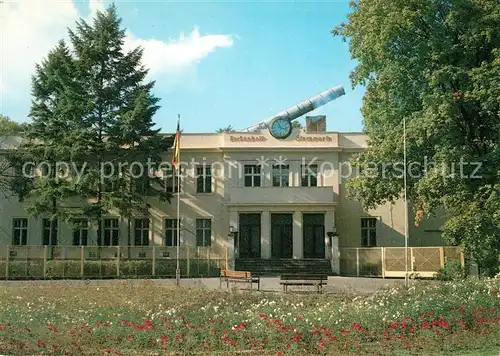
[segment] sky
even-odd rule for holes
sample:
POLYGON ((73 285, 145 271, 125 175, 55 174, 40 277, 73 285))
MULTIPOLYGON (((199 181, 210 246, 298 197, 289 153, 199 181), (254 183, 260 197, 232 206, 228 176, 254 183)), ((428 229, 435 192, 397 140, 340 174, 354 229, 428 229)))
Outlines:
MULTIPOLYGON (((348 1, 167 1, 142 1, 116 0, 115 4, 127 32, 125 50, 141 45, 144 49, 143 64, 150 69, 149 79, 155 80, 154 94, 161 99, 154 121, 163 132, 174 132, 177 122, 177 115, 181 114, 181 128, 186 132, 211 132, 229 125, 236 129, 244 129, 337 84, 345 87, 345 95, 306 115, 327 115, 327 131, 353 132, 362 130, 362 116, 360 112, 364 87, 353 88, 348 76, 357 64, 350 56, 348 43, 330 33, 333 28, 347 19, 349 11, 348 1)), ((75 22, 81 18, 91 22, 96 12, 105 9, 112 2, 101 0, 3 0, 0 4, 1 19, 0 28, 0 113, 20 122, 29 121, 28 114, 31 101, 30 82, 35 63, 40 63, 60 39, 67 39, 67 28, 74 28, 75 22)))

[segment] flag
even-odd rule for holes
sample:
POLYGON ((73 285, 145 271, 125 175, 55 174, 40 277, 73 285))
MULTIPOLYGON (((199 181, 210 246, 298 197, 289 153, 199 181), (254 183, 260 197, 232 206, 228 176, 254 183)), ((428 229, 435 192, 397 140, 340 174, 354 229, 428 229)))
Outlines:
POLYGON ((172 162, 173 166, 177 169, 179 165, 180 145, 180 138, 181 134, 180 129, 180 116, 178 120, 177 127, 173 148, 173 153, 172 162))
POLYGON ((424 204, 420 203, 417 208, 417 210, 415 216, 415 226, 418 227, 419 227, 420 223, 424 216, 425 211, 424 213, 423 205, 424 204))

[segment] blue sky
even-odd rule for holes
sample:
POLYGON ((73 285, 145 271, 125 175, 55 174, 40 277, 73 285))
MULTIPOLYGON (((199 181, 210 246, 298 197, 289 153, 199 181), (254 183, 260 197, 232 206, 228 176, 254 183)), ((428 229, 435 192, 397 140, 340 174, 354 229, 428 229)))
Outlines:
MULTIPOLYGON (((177 114, 181 115, 182 128, 187 132, 212 132, 220 127, 231 125, 237 129, 242 129, 251 125, 337 84, 344 85, 346 95, 316 110, 312 114, 326 114, 328 131, 362 131, 362 117, 360 113, 363 91, 361 87, 353 89, 348 75, 356 64, 350 57, 348 45, 329 33, 333 27, 345 20, 349 11, 348 2, 219 2, 117 1, 118 12, 123 19, 122 25, 132 33, 135 41, 129 45, 147 43, 148 59, 145 64, 152 63, 151 79, 156 80, 155 95, 161 98, 161 107, 154 120, 164 133, 175 130, 177 114), (191 44, 178 48, 167 45, 172 43, 191 44)), ((60 20, 57 27, 40 22, 38 27, 30 31, 21 28, 17 32, 28 44, 43 43, 51 47, 65 34, 65 26, 74 26, 75 13, 87 19, 97 7, 98 10, 110 3, 96 0, 90 2, 74 2, 71 7, 53 2, 54 9, 46 9, 60 20), (54 28, 43 38, 39 38, 49 25, 54 28)), ((24 72, 17 61, 6 62, 3 69, 5 73, 24 73, 22 78, 8 81, 8 77, 2 79, 2 113, 18 121, 24 121, 29 108, 29 72, 33 61, 38 61, 44 50, 41 45, 33 55, 26 49, 27 55, 22 56, 29 65, 24 72)), ((12 41, 13 51, 19 51, 19 37, 12 41)), ((43 12, 48 6, 45 1, 40 8, 43 12)), ((7 21, 16 14, 7 12, 7 21)), ((32 9, 26 16, 34 16, 32 9)), ((10 26, 18 26, 12 21, 10 26)), ((4 51, 2 57, 10 53, 4 51)))

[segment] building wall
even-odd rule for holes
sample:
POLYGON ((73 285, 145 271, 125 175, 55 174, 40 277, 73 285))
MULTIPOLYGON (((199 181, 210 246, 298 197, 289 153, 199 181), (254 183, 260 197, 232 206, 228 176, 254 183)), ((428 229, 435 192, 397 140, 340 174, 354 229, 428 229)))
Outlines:
MULTIPOLYGON (((230 226, 238 230, 238 214, 242 212, 260 212, 262 217, 261 242, 261 258, 270 258, 270 214, 277 212, 293 212, 293 258, 303 257, 302 224, 302 214, 306 212, 320 212, 325 214, 325 233, 337 229, 340 247, 361 247, 361 233, 360 222, 362 217, 377 217, 377 246, 404 246, 404 205, 402 201, 381 206, 374 210, 364 211, 360 203, 348 198, 345 185, 346 180, 344 171, 351 156, 367 147, 365 135, 354 133, 337 133, 333 132, 307 133, 297 130, 287 140, 276 140, 265 131, 253 133, 183 134, 181 142, 181 159, 183 169, 182 190, 179 196, 181 219, 181 244, 196 246, 196 218, 208 218, 212 220, 212 244, 214 251, 221 255, 225 253, 230 226), (203 163, 212 167, 212 193, 196 193, 195 165, 203 163), (264 163, 261 187, 244 187, 243 164, 256 164, 264 163), (278 161, 290 165, 290 187, 272 187, 272 165, 278 161), (300 187, 300 166, 313 162, 320 167, 317 187, 300 187)), ((175 219, 177 215, 177 194, 169 205, 154 198, 150 198, 150 242, 161 246, 164 242, 165 218, 175 219)), ((12 218, 27 218, 26 205, 12 198, 0 199, 0 244, 12 244, 12 218)), ((413 215, 410 211, 410 245, 442 245, 439 231, 441 219, 425 220, 418 228, 413 225, 413 215)), ((28 244, 42 244, 42 221, 29 218, 28 244)), ((59 225, 59 245, 68 245, 72 244, 72 228, 64 223, 59 225)), ((127 221, 120 218, 120 244, 127 245, 127 221)), ((90 243, 95 244, 97 239, 96 228, 92 227, 89 236, 90 243)), ((170 162, 170 153, 165 153, 165 162, 170 162)), ((332 252, 327 245, 325 258, 332 252)), ((110 211, 109 217, 119 217, 116 213, 110 211)), ((330 240, 325 236, 326 244, 330 240)))

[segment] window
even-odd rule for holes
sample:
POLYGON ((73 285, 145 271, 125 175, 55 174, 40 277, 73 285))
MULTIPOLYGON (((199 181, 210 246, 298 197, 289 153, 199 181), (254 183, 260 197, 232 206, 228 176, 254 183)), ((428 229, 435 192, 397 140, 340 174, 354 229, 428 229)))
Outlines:
POLYGON ((58 220, 54 219, 51 225, 51 220, 49 219, 43 219, 43 240, 42 244, 45 245, 57 245, 58 224, 58 220), (52 226, 52 231, 51 229, 52 226))
POLYGON ((178 175, 177 171, 178 170, 173 167, 169 167, 164 170, 164 175, 163 175, 165 182, 165 189, 167 193, 176 193, 180 192, 180 178, 178 175))
POLYGON ((377 245, 376 229, 377 223, 377 218, 361 218, 361 245, 364 247, 372 247, 377 245))
POLYGON ((84 219, 80 219, 82 220, 77 220, 75 226, 73 230, 73 245, 76 246, 86 246, 88 243, 88 221, 84 219))
POLYGON ((257 165, 244 165, 244 183, 245 187, 260 187, 261 185, 261 166, 257 165))
POLYGON ((165 246, 177 246, 178 228, 177 219, 165 219, 165 246))
POLYGON ((13 239, 12 244, 15 245, 27 245, 28 227, 28 219, 24 218, 16 218, 14 219, 13 220, 13 239))
POLYGON ((114 218, 107 218, 103 220, 104 229, 103 227, 103 236, 104 234, 103 245, 106 246, 117 246, 119 243, 119 224, 118 219, 114 218))
POLYGON ((203 165, 205 166, 198 166, 197 169, 197 192, 200 193, 211 193, 212 191, 212 175, 211 168, 212 167, 208 166, 203 165))
POLYGON ((275 187, 288 187, 289 185, 289 175, 290 171, 289 169, 289 165, 286 165, 281 164, 277 165, 273 165, 272 178, 274 188, 275 187))
POLYGON ((196 232, 197 246, 211 246, 211 219, 196 219, 196 232))
POLYGON ((135 246, 148 246, 149 244, 149 219, 135 219, 135 224, 134 222, 135 230, 135 238, 134 242, 135 246))
POLYGON ((102 188, 104 192, 114 192, 117 187, 117 175, 116 168, 110 164, 103 165, 101 181, 103 182, 103 188, 102 188))
POLYGON ((317 178, 318 172, 318 166, 316 165, 302 165, 301 170, 301 186, 306 187, 314 187, 318 186, 317 178))
POLYGON ((134 164, 131 169, 132 175, 131 174, 132 186, 135 193, 140 194, 147 194, 149 186, 150 186, 149 173, 146 166, 142 165, 134 164))

